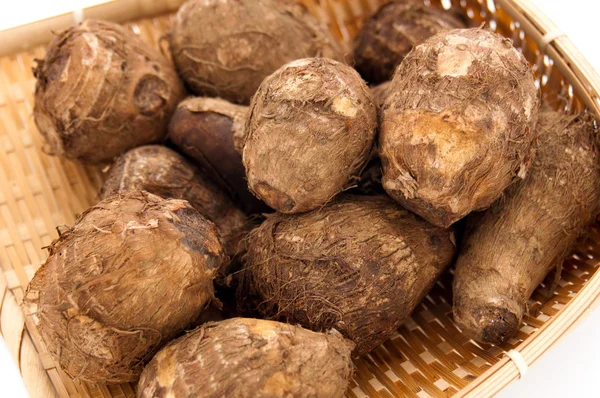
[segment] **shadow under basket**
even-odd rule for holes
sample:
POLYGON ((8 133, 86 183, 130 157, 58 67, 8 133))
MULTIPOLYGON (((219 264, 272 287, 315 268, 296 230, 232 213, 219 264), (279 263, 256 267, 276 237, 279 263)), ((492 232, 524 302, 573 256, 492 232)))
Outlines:
MULTIPOLYGON (((55 226, 65 224, 73 224, 77 215, 96 202, 97 194, 103 178, 100 170, 75 164, 43 153, 41 137, 36 129, 32 116, 35 80, 31 71, 35 58, 43 58, 52 31, 60 31, 73 23, 82 13, 72 13, 0 32, 0 215, 0 331, 17 363, 31 397, 135 397, 135 385, 97 385, 71 379, 55 365, 29 318, 23 314, 20 305, 25 289, 34 272, 46 258, 44 247, 57 237, 55 226)), ((347 393, 347 397, 440 397, 453 396, 490 397, 519 376, 519 366, 532 364, 600 302, 600 229, 598 223, 564 264, 560 280, 554 292, 542 285, 533 295, 528 312, 516 337, 501 346, 479 344, 465 337, 452 321, 451 271, 444 275, 394 337, 356 363, 355 374, 347 393), (511 357, 523 359, 516 362, 511 357)), ((430 0, 424 2, 433 7, 452 7, 466 16, 473 26, 485 25, 511 39, 531 63, 539 86, 546 102, 566 112, 591 112, 598 116, 600 80, 593 69, 556 26, 525 0, 481 0, 443 1, 430 0)), ((145 40, 155 46, 160 46, 161 36, 168 31, 171 19, 182 0, 119 0, 82 11, 84 18, 100 18, 125 23, 145 40)), ((330 28, 337 38, 348 44, 364 19, 377 9, 384 0, 303 0, 310 12, 330 28)))

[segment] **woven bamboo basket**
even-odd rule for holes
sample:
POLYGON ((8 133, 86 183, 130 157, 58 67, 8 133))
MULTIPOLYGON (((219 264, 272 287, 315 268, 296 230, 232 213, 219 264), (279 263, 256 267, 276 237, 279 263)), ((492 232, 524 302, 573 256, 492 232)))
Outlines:
MULTIPOLYGON (((53 363, 32 323, 19 307, 25 289, 34 272, 47 256, 44 249, 56 236, 55 227, 62 224, 73 224, 76 216, 94 203, 103 178, 101 171, 45 155, 41 150, 41 140, 32 118, 34 79, 31 70, 34 58, 42 58, 53 31, 58 31, 83 18, 101 18, 125 23, 145 40, 159 47, 161 35, 168 31, 172 14, 183 0, 118 0, 113 2, 1 32, 0 63, 0 267, 0 330, 17 363, 31 397, 131 397, 135 395, 133 385, 96 385, 69 378, 53 363)), ((449 396, 490 397, 519 376, 522 363, 530 366, 600 302, 600 232, 597 224, 587 239, 581 243, 565 263, 560 281, 553 292, 544 284, 533 295, 528 313, 517 336, 502 346, 478 344, 464 337, 453 322, 451 307, 451 271, 445 275, 393 338, 367 356, 356 362, 356 371, 347 393, 347 397, 444 397, 449 396)), ((510 38, 531 63, 544 99, 556 108, 569 112, 589 111, 600 115, 600 78, 559 29, 526 0, 462 0, 443 3, 464 12, 476 27, 484 23, 492 29, 510 38)), ((348 44, 365 17, 371 14, 385 0, 303 0, 312 14, 329 26, 336 37, 348 44)), ((427 5, 442 8, 440 0, 428 0, 427 5)))

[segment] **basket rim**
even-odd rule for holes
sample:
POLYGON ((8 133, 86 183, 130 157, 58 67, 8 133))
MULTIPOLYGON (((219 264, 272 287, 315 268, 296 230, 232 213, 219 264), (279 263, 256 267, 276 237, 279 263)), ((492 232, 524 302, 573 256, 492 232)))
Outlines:
MULTIPOLYGON (((520 28, 538 43, 546 43, 542 51, 548 55, 590 111, 600 117, 600 76, 568 37, 560 34, 560 29, 536 6, 529 0, 495 0, 495 3, 520 24, 520 28)), ((0 57, 8 56, 48 42, 53 36, 52 31, 58 31, 68 27, 81 18, 101 18, 117 22, 125 22, 133 19, 146 18, 176 11, 185 0, 118 0, 87 8, 75 13, 67 13, 28 24, 0 31, 0 40, 3 44, 0 57)), ((545 322, 543 326, 533 333, 516 348, 528 366, 532 365, 563 337, 571 331, 595 309, 600 306, 600 270, 597 270, 576 295, 555 315, 545 322)), ((493 396, 519 377, 520 373, 513 360, 506 356, 495 364, 456 393, 455 397, 488 397, 493 396)), ((29 322, 25 322, 29 333, 35 333, 35 327, 29 322)))
MULTIPOLYGON (((543 326, 533 333, 519 345, 517 350, 523 358, 528 367, 534 364, 559 341, 582 322, 592 312, 600 307, 600 271, 596 271, 592 277, 585 285, 559 313, 545 322, 543 326)), ((512 382, 520 377, 519 369, 513 360, 505 354, 503 358, 457 393, 454 397, 480 397, 485 398, 494 396, 512 382)))

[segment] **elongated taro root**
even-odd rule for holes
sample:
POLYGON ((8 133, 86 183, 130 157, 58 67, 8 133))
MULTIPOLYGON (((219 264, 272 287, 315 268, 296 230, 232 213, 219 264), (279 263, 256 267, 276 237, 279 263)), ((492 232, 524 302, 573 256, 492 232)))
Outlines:
POLYGON ((389 2, 380 7, 374 15, 366 21, 355 37, 353 45, 355 68, 369 83, 378 84, 391 79, 397 66, 415 45, 439 32, 466 27, 464 22, 449 12, 435 7, 425 6, 423 2, 402 0, 389 2))
POLYGON ((343 397, 349 383, 353 368, 350 356, 353 344, 342 338, 338 332, 320 333, 311 332, 300 327, 271 321, 245 318, 234 318, 226 321, 209 323, 174 341, 159 352, 144 370, 137 388, 137 398, 171 397, 184 398, 214 398, 227 397, 250 398, 276 398, 299 397, 332 398, 343 397))
POLYGON ((512 46, 510 40, 483 29, 451 30, 434 36, 414 48, 398 67, 384 104, 379 140, 379 147, 383 168, 383 185, 387 193, 405 207, 438 226, 448 226, 471 212, 489 207, 511 183, 524 178, 534 155, 533 145, 536 136, 535 127, 539 104, 538 94, 530 67, 523 55, 512 46))
POLYGON ((24 301, 50 353, 66 373, 72 377, 91 382, 121 383, 137 380, 144 365, 163 344, 178 335, 188 325, 198 317, 199 313, 213 297, 213 279, 226 258, 215 227, 183 200, 165 200, 149 193, 133 192, 109 197, 85 212, 71 229, 63 233, 50 247, 50 256, 36 273, 27 290, 24 301))
POLYGON ((193 92, 200 95, 217 96, 237 103, 248 104, 263 79, 288 62, 302 58, 320 56, 340 60, 344 59, 342 50, 326 28, 318 23, 308 12, 305 7, 295 0, 190 0, 181 7, 174 22, 170 38, 170 49, 179 72, 193 92))
POLYGON ((577 239, 588 230, 600 211, 600 156, 597 133, 588 117, 576 118, 553 112, 540 113, 539 128, 539 148, 528 177, 522 184, 513 187, 480 218, 467 218, 469 232, 458 259, 454 282, 454 318, 463 331, 478 341, 500 344, 516 334, 532 293, 552 268, 559 267, 577 239))
POLYGON ((337 194, 352 184, 370 158, 377 125, 377 112, 371 92, 353 69, 336 61, 320 58, 299 60, 289 63, 264 80, 253 99, 246 128, 243 160, 250 190, 271 207, 283 213, 305 212, 322 206, 337 194))
POLYGON ((47 143, 45 150, 51 154, 93 164, 108 162, 114 157, 133 147, 162 140, 166 135, 168 121, 177 104, 184 95, 185 91, 172 65, 157 51, 125 28, 113 23, 103 21, 87 20, 62 32, 51 42, 44 60, 39 61, 33 73, 37 79, 35 97, 34 118, 38 128, 47 143))
POLYGON ((218 98, 198 97, 186 99, 179 104, 169 124, 169 138, 178 149, 187 155, 214 181, 229 193, 241 207, 250 213, 257 213, 269 210, 267 206, 250 193, 246 179, 241 155, 244 127, 247 119, 248 107, 233 104, 218 98))
POLYGON ((354 354, 358 356, 368 352, 392 336, 432 286, 443 269, 452 261, 455 249, 453 233, 449 230, 436 227, 398 206, 385 195, 367 197, 347 196, 319 210, 299 215, 271 214, 264 223, 249 235, 248 251, 244 261, 244 279, 237 298, 241 302, 247 297, 257 297, 258 309, 264 316, 296 323, 316 331, 334 328, 357 344, 354 354))
POLYGON ((102 200, 114 192, 138 191, 143 190, 167 199, 182 199, 186 200, 207 219, 215 223, 221 234, 229 255, 233 256, 243 251, 243 240, 249 229, 248 221, 245 215, 224 192, 183 157, 174 151, 166 147, 158 145, 150 145, 133 149, 116 159, 109 172, 101 192, 102 200))

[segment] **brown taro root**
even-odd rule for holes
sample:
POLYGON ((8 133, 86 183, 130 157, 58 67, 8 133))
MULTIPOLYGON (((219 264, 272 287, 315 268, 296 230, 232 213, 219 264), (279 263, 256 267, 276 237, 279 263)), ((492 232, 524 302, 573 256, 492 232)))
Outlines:
POLYGON ((199 98, 188 98, 179 104, 169 124, 169 138, 178 149, 187 155, 214 181, 229 193, 243 209, 250 213, 258 213, 269 210, 265 204, 250 193, 246 179, 241 153, 244 128, 247 118, 248 107, 235 105, 218 98, 197 97, 199 98))
POLYGON ((353 184, 370 158, 377 125, 377 112, 371 92, 353 69, 339 62, 322 58, 312 58, 292 61, 264 80, 253 99, 246 128, 243 160, 250 190, 271 207, 283 213, 293 213, 309 211, 325 204, 337 194, 353 184))
POLYGON ((522 184, 510 187, 505 195, 480 217, 467 217, 468 233, 457 262, 454 283, 454 318, 461 329, 471 337, 479 341, 497 344, 504 342, 516 334, 527 307, 528 299, 550 270, 558 266, 558 273, 563 261, 577 239, 588 230, 600 211, 600 154, 597 135, 592 122, 586 116, 582 119, 553 112, 540 113, 539 125, 539 147, 528 177, 522 184))
POLYGON ((387 193, 403 206, 438 226, 448 226, 471 212, 489 207, 511 183, 524 178, 534 155, 535 127, 539 104, 538 93, 529 64, 522 54, 512 46, 510 40, 483 29, 451 30, 434 36, 414 48, 397 69, 382 110, 382 119, 379 138, 379 153, 383 167, 383 185, 387 193))
POLYGON ((27 290, 24 302, 50 353, 69 376, 91 382, 121 383, 137 380, 144 365, 162 345, 179 334, 198 317, 199 313, 213 297, 213 280, 226 257, 220 243, 216 228, 183 200, 165 200, 143 191, 109 197, 85 212, 72 228, 64 232, 49 248, 50 256, 35 274, 27 290))
POLYGON ((36 124, 46 142, 45 152, 90 164, 104 163, 129 149, 141 145, 161 141, 167 133, 167 124, 178 102, 183 98, 185 91, 173 67, 161 54, 124 27, 110 22, 87 20, 60 33, 50 44, 45 58, 39 61, 33 73, 37 79, 35 98, 34 116, 36 124))
POLYGON ((371 87, 371 91, 373 95, 374 100, 377 106, 380 108, 382 107, 388 94, 388 91, 391 85, 391 81, 387 81, 385 82, 371 87))
POLYGON ((228 255, 233 256, 243 251, 243 241, 249 229, 248 221, 245 215, 223 191, 178 153, 166 147, 158 145, 150 145, 133 149, 116 159, 109 172, 101 192, 102 199, 115 192, 125 192, 135 190, 143 190, 167 199, 184 199, 210 221, 214 222, 219 230, 227 249, 228 255))
POLYGON ((271 321, 245 318, 234 318, 226 321, 209 323, 174 341, 160 351, 145 368, 137 388, 137 398, 164 398, 168 397, 187 398, 215 398, 226 397, 249 398, 282 398, 293 397, 342 398, 346 392, 353 369, 350 353, 354 344, 342 338, 335 330, 325 333, 315 333, 300 327, 271 321))
POLYGON ((347 196, 319 210, 299 215, 270 214, 262 225, 250 233, 248 240, 248 251, 244 259, 244 273, 238 296, 238 302, 256 296, 257 308, 264 316, 296 323, 316 331, 334 328, 357 344, 354 355, 359 356, 368 352, 392 336, 432 286, 443 269, 452 261, 455 249, 453 233, 449 230, 436 227, 400 207, 385 195, 373 196, 347 196))
POLYGON ((247 104, 264 79, 287 62, 302 58, 320 56, 343 61, 343 52, 326 27, 322 26, 311 16, 303 5, 294 0, 190 0, 181 7, 174 22, 170 38, 170 49, 179 72, 194 94, 220 97, 236 103, 247 104))
POLYGON ((421 2, 401 0, 403 1, 392 1, 381 6, 377 12, 366 21, 355 37, 353 45, 353 53, 356 70, 369 82, 373 84, 378 84, 391 79, 397 66, 416 44, 437 33, 448 30, 466 27, 464 22, 449 12, 441 9, 425 5, 421 2))

